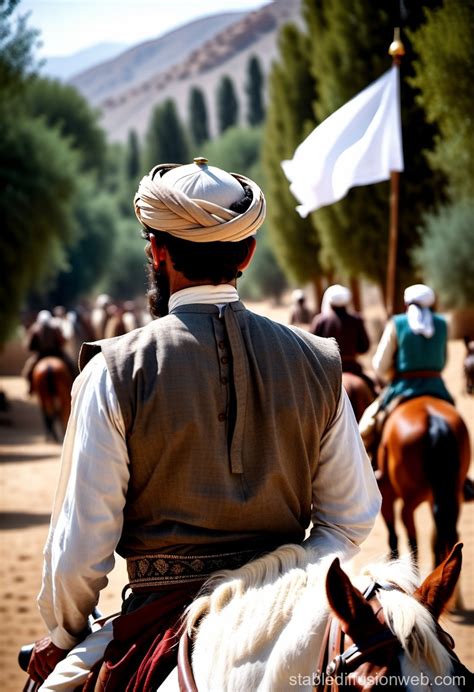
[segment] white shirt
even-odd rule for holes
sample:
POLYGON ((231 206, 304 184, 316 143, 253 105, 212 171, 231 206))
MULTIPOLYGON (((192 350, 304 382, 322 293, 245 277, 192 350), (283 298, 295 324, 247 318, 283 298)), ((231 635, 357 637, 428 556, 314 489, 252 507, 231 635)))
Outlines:
MULTIPOLYGON (((75 381, 72 392, 72 410, 64 441, 60 475, 44 557, 43 582, 38 601, 40 611, 55 646, 71 649, 79 639, 74 635, 85 627, 88 615, 98 601, 99 593, 107 584, 107 575, 115 564, 114 551, 121 535, 129 474, 129 463, 125 438, 125 429, 119 405, 103 355, 97 354, 75 381)), ((380 508, 381 499, 370 464, 361 440, 349 400, 343 390, 335 416, 321 442, 319 466, 313 484, 312 531, 305 543, 321 555, 338 551, 345 560, 358 553, 358 546, 369 534, 380 508)), ((196 286, 171 295, 170 309, 180 304, 228 302, 239 299, 235 287, 225 285, 218 287, 196 286)))
POLYGON ((394 376, 395 357, 398 346, 398 343, 395 322, 391 319, 387 323, 372 360, 372 365, 377 376, 383 379, 390 379, 394 376))

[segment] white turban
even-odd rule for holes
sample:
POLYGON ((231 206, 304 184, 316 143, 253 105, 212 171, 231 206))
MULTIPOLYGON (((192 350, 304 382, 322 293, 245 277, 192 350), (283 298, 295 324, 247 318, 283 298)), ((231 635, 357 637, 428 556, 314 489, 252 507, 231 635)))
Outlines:
POLYGON ((51 321, 53 317, 51 312, 50 311, 45 309, 40 311, 37 316, 37 320, 36 320, 38 324, 43 325, 47 324, 51 321))
POLYGON ((347 288, 339 284, 335 284, 328 287, 323 295, 321 311, 323 313, 329 313, 332 307, 345 307, 352 301, 352 292, 347 288))
POLYGON ((242 175, 226 172, 216 167, 208 166, 206 159, 195 159, 195 163, 189 165, 165 164, 157 166, 141 180, 134 202, 136 216, 143 225, 158 231, 163 231, 182 239, 194 242, 236 242, 255 234, 265 219, 266 207, 264 195, 256 183, 242 175), (252 199, 247 210, 242 213, 232 211, 228 208, 244 196, 244 185, 250 187, 252 199))
POLYGON ((431 288, 423 284, 416 284, 406 288, 404 294, 404 300, 407 307, 407 316, 409 327, 414 334, 421 334, 426 338, 431 338, 434 333, 434 328, 432 311, 429 308, 435 303, 435 294, 431 288))
POLYGON ((295 303, 305 299, 305 297, 304 292, 300 289, 295 289, 292 293, 292 298, 295 303))

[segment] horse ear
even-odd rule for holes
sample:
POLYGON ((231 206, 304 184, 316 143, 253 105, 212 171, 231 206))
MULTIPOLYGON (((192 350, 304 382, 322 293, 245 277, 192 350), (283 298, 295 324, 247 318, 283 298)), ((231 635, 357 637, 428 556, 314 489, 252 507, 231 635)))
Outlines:
POLYGON ((353 640, 357 640, 357 635, 362 633, 362 629, 367 635, 368 628, 371 624, 377 628, 381 627, 371 608, 359 590, 353 586, 349 578, 340 566, 339 558, 335 558, 328 571, 326 579, 326 589, 329 603, 331 608, 339 619, 343 624, 343 629, 353 640))
POLYGON ((423 582, 414 593, 414 597, 424 605, 430 612, 435 620, 437 621, 450 597, 452 595, 460 574, 462 562, 462 543, 457 543, 454 547, 449 555, 423 582))

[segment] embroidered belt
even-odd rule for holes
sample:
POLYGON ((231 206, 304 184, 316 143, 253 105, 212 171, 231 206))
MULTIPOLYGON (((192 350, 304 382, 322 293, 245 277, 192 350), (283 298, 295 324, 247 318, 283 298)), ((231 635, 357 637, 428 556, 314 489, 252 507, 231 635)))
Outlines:
POLYGON ((223 569, 237 569, 253 558, 257 557, 262 551, 253 549, 244 551, 224 553, 212 555, 193 555, 153 554, 127 558, 127 569, 130 587, 138 586, 143 587, 165 585, 175 583, 182 583, 204 579, 214 572, 223 569))

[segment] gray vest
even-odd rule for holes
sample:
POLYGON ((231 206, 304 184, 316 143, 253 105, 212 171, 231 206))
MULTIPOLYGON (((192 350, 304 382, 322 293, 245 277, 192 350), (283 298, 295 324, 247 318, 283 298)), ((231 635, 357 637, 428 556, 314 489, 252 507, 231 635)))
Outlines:
POLYGON ((128 558, 159 553, 190 554, 215 554, 224 548, 232 550, 301 541, 310 522, 313 477, 317 471, 321 439, 336 410, 341 388, 341 368, 337 346, 333 340, 321 339, 299 329, 286 327, 249 311, 238 301, 220 311, 215 305, 187 305, 176 308, 171 314, 125 335, 83 346, 80 361, 81 368, 100 349, 104 355, 124 419, 130 466, 130 478, 125 509, 123 532, 116 552, 128 558))

